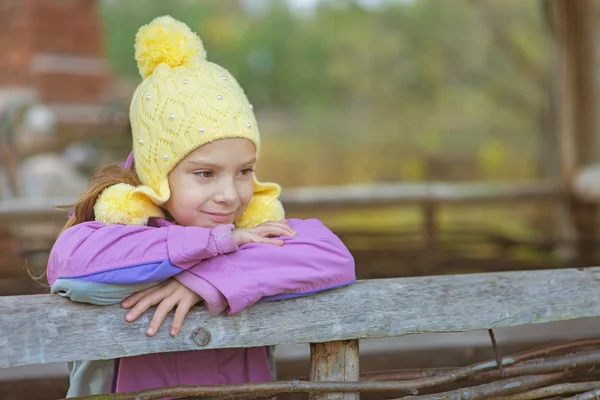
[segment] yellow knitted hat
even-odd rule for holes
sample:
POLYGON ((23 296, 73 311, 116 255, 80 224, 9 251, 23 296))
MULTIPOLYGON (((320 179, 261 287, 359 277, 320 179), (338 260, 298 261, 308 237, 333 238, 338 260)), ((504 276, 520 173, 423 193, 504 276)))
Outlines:
MULTIPOLYGON (((135 43, 135 57, 143 80, 134 93, 130 108, 130 117, 133 139, 133 149, 136 171, 143 185, 136 187, 122 184, 111 186, 100 195, 94 208, 96 219, 106 224, 145 224, 149 217, 164 215, 159 207, 170 198, 168 175, 177 164, 191 152, 203 145, 220 139, 231 138, 245 138, 253 142, 258 155, 260 146, 259 133, 253 111, 242 88, 227 70, 206 60, 206 53, 200 39, 187 25, 168 16, 161 16, 139 29, 135 43)), ((261 183, 255 179, 253 199, 244 213, 236 223, 237 227, 252 227, 268 220, 282 220, 285 214, 278 199, 280 186, 270 183, 261 183)))

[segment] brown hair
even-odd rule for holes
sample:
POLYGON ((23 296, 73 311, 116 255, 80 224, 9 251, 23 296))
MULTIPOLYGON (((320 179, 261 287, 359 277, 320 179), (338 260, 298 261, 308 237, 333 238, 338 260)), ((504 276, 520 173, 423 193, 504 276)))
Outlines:
POLYGON ((86 190, 82 193, 73 206, 69 207, 72 212, 61 232, 72 226, 79 224, 83 222, 95 220, 94 210, 94 206, 99 195, 107 188, 115 184, 122 183, 126 183, 135 186, 141 185, 135 170, 115 165, 109 165, 99 169, 93 176, 86 190))

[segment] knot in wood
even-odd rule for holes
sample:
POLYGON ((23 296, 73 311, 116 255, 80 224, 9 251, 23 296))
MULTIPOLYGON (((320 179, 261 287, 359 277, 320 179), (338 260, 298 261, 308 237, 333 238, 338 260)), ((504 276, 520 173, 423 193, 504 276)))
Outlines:
POLYGON ((201 328, 198 328, 192 333, 191 338, 198 346, 205 346, 209 344, 211 342, 212 336, 210 332, 204 328, 200 327, 201 328))

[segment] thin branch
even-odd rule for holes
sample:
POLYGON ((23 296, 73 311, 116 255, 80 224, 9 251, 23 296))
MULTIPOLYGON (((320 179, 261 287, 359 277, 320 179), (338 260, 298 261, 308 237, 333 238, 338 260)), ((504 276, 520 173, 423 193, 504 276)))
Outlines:
POLYGON ((584 392, 600 388, 600 384, 599 380, 594 382, 572 383, 566 383, 540 388, 517 394, 509 396, 494 397, 489 400, 535 400, 567 394, 578 393, 584 392))
POLYGON ((426 378, 443 374, 448 373, 456 369, 455 367, 448 367, 444 368, 416 369, 391 370, 367 372, 360 375, 360 380, 369 381, 388 381, 411 380, 426 378))
MULTIPOLYGON (((596 338, 592 339, 586 339, 555 345, 545 346, 508 356, 503 357, 502 365, 508 365, 511 361, 515 364, 514 368, 518 368, 518 364, 535 358, 540 356, 574 349, 584 347, 595 347, 600 346, 600 339, 596 338)), ((415 369, 389 370, 385 371, 369 372, 361 374, 361 380, 375 381, 394 380, 411 380, 447 374, 456 369, 451 367, 447 368, 415 369)), ((528 364, 528 374, 536 374, 541 372, 533 364, 528 364)), ((492 363, 489 360, 488 362, 473 364, 474 367, 484 364, 492 363)), ((518 371, 511 368, 511 373, 507 376, 514 376, 512 371, 518 371)), ((474 378, 479 377, 481 373, 472 376, 474 378)), ((486 372, 486 374, 492 374, 492 372, 486 372)), ((305 380, 309 378, 300 378, 305 380)), ((555 372, 553 371, 544 371, 547 372, 555 372)))
POLYGON ((561 373, 513 378, 467 388, 461 388, 445 392, 418 396, 410 396, 401 398, 404 400, 480 400, 491 398, 499 394, 513 394, 538 388, 553 382, 569 377, 572 372, 561 372, 561 373))
MULTIPOLYGON (((572 369, 589 369, 600 365, 600 351, 596 351, 576 353, 552 357, 533 360, 506 368, 506 376, 516 376, 564 371, 572 369)), ((486 371, 481 373, 478 378, 485 379, 493 379, 499 376, 498 371, 486 371)))
POLYGON ((562 351, 567 350, 571 350, 575 348, 581 347, 596 346, 600 346, 600 338, 594 338, 592 339, 585 339, 554 345, 541 347, 539 348, 518 353, 511 357, 516 361, 514 362, 519 362, 539 356, 562 351))
MULTIPOLYGON (((489 381, 503 377, 501 372, 493 369, 497 366, 495 361, 482 362, 460 369, 444 368, 425 370, 404 370, 376 372, 361 375, 361 380, 370 381, 399 380, 411 380, 415 382, 426 382, 433 377, 440 379, 454 375, 458 370, 467 369, 471 371, 470 375, 461 373, 461 378, 473 381, 489 381)), ((600 366, 600 350, 583 352, 545 358, 540 358, 509 366, 504 369, 504 377, 514 377, 526 375, 532 375, 554 373, 574 369, 584 370, 600 366)), ((512 361, 513 357, 505 357, 502 364, 507 365, 507 359, 512 361)), ((427 385, 415 389, 434 386, 427 385)), ((449 379, 442 383, 450 383, 449 379)), ((528 354, 537 354, 537 352, 531 352, 528 354)))
POLYGON ((505 378, 506 377, 505 372, 503 368, 502 362, 500 358, 499 353, 497 346, 497 344, 494 333, 492 329, 488 329, 488 333, 490 337, 492 345, 496 360, 497 366, 503 378, 505 378))
POLYGON ((600 396, 600 389, 596 389, 596 390, 591 391, 574 396, 568 399, 569 400, 597 400, 600 396))
POLYGON ((286 393, 281 391, 281 393, 267 394, 258 394, 254 393, 237 395, 221 396, 212 397, 196 396, 187 397, 179 398, 179 400, 259 400, 270 399, 278 397, 286 393))

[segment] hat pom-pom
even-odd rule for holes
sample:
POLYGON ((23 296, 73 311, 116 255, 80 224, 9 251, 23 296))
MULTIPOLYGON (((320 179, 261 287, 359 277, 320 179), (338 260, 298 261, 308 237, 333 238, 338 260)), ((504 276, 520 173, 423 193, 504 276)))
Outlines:
POLYGON ((104 190, 99 196, 94 206, 95 219, 100 222, 106 225, 120 224, 127 225, 146 225, 150 217, 157 217, 164 218, 164 213, 161 208, 152 202, 152 200, 142 193, 136 191, 134 186, 124 183, 120 183, 111 186, 104 190))
POLYGON ((172 68, 179 66, 190 65, 202 60, 206 59, 206 53, 201 40, 187 25, 169 16, 162 16, 155 19, 148 24, 141 27, 136 34, 135 45, 135 56, 140 74, 144 78, 148 77, 158 65, 165 63, 172 68))

